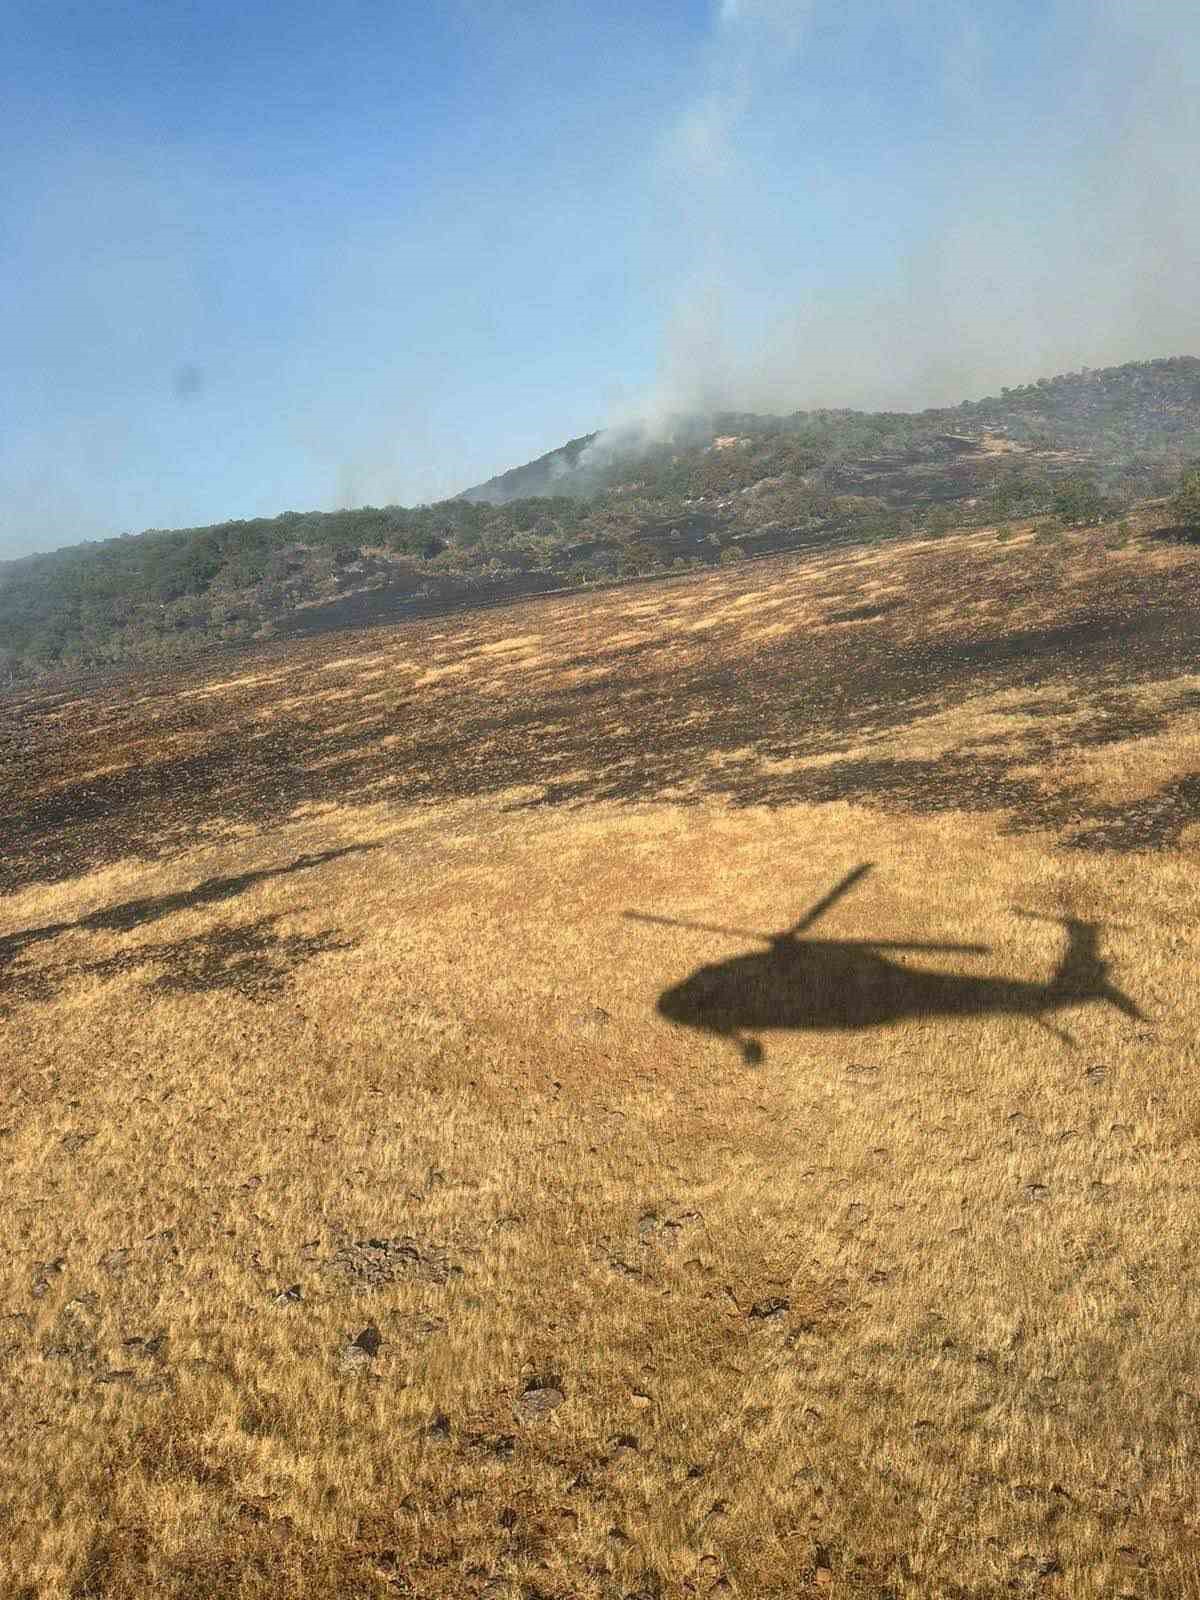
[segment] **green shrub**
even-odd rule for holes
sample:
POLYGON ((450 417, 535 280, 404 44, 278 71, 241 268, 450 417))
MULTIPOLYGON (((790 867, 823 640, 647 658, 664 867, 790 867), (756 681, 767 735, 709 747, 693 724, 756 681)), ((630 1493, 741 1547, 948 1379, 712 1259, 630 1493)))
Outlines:
POLYGON ((1171 504, 1172 513, 1179 523, 1189 528, 1200 528, 1200 467, 1195 467, 1184 473, 1180 481, 1178 490, 1171 504))

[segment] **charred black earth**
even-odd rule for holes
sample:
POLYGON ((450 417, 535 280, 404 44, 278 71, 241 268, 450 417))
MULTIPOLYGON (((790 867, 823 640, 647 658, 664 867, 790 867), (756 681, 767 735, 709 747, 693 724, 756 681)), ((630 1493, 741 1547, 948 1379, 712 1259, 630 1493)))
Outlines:
POLYGON ((1052 557, 1033 546, 991 546, 977 538, 893 549, 885 557, 772 558, 741 569, 368 631, 264 644, 182 671, 131 674, 94 687, 29 693, 6 702, 0 736, 0 894, 58 881, 125 857, 159 860, 211 838, 215 825, 277 826, 304 805, 388 802, 408 806, 521 792, 503 803, 531 808, 656 800, 768 807, 843 800, 922 813, 952 809, 1003 812, 1008 830, 1053 829, 1064 848, 1122 850, 1170 848, 1200 816, 1200 771, 1186 772, 1150 795, 1120 806, 1100 804, 1069 784, 1045 784, 1028 774, 1072 745, 1097 747, 1165 730, 1200 707, 1196 685, 1174 681, 1197 669, 1200 551, 1150 539, 1119 563, 1086 538, 1052 557), (994 736, 937 758, 873 757, 870 742, 923 716, 994 690, 1028 690, 1019 737, 994 736))

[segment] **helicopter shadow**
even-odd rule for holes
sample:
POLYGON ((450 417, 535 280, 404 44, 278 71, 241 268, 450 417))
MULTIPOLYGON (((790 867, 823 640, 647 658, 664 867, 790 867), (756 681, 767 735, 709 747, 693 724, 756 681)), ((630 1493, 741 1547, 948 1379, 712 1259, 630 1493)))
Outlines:
POLYGON ((1047 1020, 1046 1013, 1086 1003, 1106 1002, 1135 1020, 1147 1020, 1137 1004, 1108 980, 1109 965, 1099 956, 1099 923, 1024 911, 1019 915, 1062 923, 1067 940, 1057 967, 1044 983, 995 975, 971 975, 911 967, 893 959, 888 952, 986 954, 989 946, 896 940, 833 940, 805 938, 806 931, 872 869, 866 862, 851 872, 791 927, 771 934, 677 920, 648 913, 625 912, 631 920, 760 940, 767 948, 701 967, 660 995, 656 1010, 664 1019, 735 1043, 747 1064, 758 1064, 764 1057, 757 1033, 772 1030, 861 1030, 908 1020, 1008 1014, 1033 1021, 1070 1046, 1071 1036, 1047 1020))
POLYGON ((0 936, 0 1020, 16 1005, 54 1000, 68 978, 102 977, 155 964, 165 969, 151 987, 189 992, 236 987, 251 995, 276 991, 282 976, 312 956, 328 950, 353 948, 330 933, 284 935, 275 926, 283 912, 269 914, 249 923, 223 922, 157 945, 134 943, 130 948, 93 959, 31 965, 26 954, 35 947, 76 931, 129 934, 188 909, 227 905, 260 884, 313 868, 348 855, 381 849, 377 843, 357 843, 299 857, 283 865, 253 869, 239 874, 210 878, 187 889, 131 899, 62 922, 40 924, 0 936))

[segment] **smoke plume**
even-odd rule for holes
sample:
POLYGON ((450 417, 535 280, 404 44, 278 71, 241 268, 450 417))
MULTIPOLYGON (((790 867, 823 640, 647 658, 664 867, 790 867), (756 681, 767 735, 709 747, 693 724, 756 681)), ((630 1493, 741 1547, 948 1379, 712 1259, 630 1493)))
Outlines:
POLYGON ((696 90, 665 127, 657 167, 667 247, 660 263, 670 302, 656 385, 631 406, 652 436, 675 413, 737 409, 784 412, 817 406, 911 409, 952 402, 1060 371, 1200 351, 1200 204, 1194 176, 1200 154, 1200 9, 1176 0, 1051 0, 1042 8, 979 6, 975 0, 719 0, 696 90))

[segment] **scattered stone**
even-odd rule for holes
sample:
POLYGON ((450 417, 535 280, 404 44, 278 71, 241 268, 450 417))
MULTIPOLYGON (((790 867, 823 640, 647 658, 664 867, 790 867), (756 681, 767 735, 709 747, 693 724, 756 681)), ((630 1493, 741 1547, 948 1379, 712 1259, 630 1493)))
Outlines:
POLYGON ((609 1540, 619 1547, 624 1548, 628 1547, 632 1541, 623 1529, 618 1526, 612 1526, 608 1531, 608 1536, 609 1540))
POLYGON ((522 1420, 531 1420, 551 1412, 564 1403, 566 1398, 561 1379, 556 1374, 529 1378, 516 1404, 516 1409, 522 1420))
POLYGON ((504 1507, 497 1516, 497 1524, 506 1530, 512 1530, 516 1525, 519 1519, 517 1511, 511 1507, 504 1507))
POLYGON ((449 1442, 451 1435, 451 1425, 449 1417, 445 1413, 437 1412, 425 1430, 427 1438, 437 1443, 449 1442))
POLYGON ((272 1296, 272 1305, 280 1307, 297 1303, 303 1299, 302 1288, 301 1284, 294 1284, 272 1296))
POLYGON ((466 1437, 465 1442, 469 1450, 499 1463, 506 1463, 512 1460, 516 1449, 516 1436, 505 1434, 499 1435, 473 1434, 466 1437))
POLYGON ((383 1342, 382 1335, 377 1327, 370 1325, 359 1334, 354 1342, 356 1346, 364 1350, 370 1358, 375 1359, 383 1342))
POLYGON ((50 1338, 42 1348, 46 1359, 65 1359, 78 1368, 94 1366, 97 1354, 95 1306, 95 1296, 89 1295, 70 1300, 61 1310, 50 1338))
POLYGON ((638 1390, 634 1390, 631 1395, 631 1402, 635 1408, 645 1409, 651 1406, 651 1397, 643 1391, 638 1390))
POLYGON ((320 1270, 327 1275, 347 1281, 356 1288, 372 1289, 401 1280, 417 1280, 443 1284, 462 1275, 462 1268, 450 1262, 444 1250, 433 1244, 422 1244, 410 1236, 392 1238, 374 1238, 341 1244, 332 1257, 325 1261, 320 1270))
POLYGON ((64 1136, 61 1142, 63 1148, 70 1154, 76 1153, 97 1136, 95 1132, 75 1132, 64 1136))
POLYGON ((109 1252, 100 1258, 97 1265, 117 1278, 122 1275, 133 1251, 128 1247, 120 1247, 109 1252))
POLYGON ((639 1441, 636 1436, 629 1434, 622 1434, 614 1437, 611 1442, 611 1453, 610 1460, 615 1461, 640 1450, 639 1441))
POLYGON ((134 1369, 113 1369, 98 1375, 96 1382, 106 1384, 136 1377, 134 1369))
POLYGON ((395 1332, 404 1338, 418 1344, 423 1344, 436 1334, 445 1332, 448 1325, 445 1318, 427 1315, 409 1310, 396 1309, 390 1313, 389 1320, 395 1332))
POLYGON ((694 1226, 702 1220, 699 1212, 691 1211, 682 1213, 677 1217, 662 1216, 651 1210, 643 1213, 638 1222, 639 1239, 642 1244, 655 1244, 667 1249, 673 1249, 680 1243, 685 1229, 694 1226))
POLYGON ((1105 1066, 1099 1064, 1095 1064, 1087 1069, 1086 1076, 1088 1080, 1093 1083, 1098 1083, 1103 1082, 1106 1076, 1107 1070, 1105 1066))
POLYGON ((149 1337, 136 1336, 123 1340, 123 1348, 128 1349, 136 1358, 154 1358, 160 1355, 166 1342, 166 1333, 161 1331, 149 1337))
POLYGON ((574 1015, 571 1019, 572 1026, 577 1030, 599 1030, 608 1025, 612 1019, 610 1014, 604 1008, 597 1006, 592 1006, 574 1015))
POLYGON ((359 1374, 368 1370, 370 1363, 370 1358, 365 1351, 353 1343, 349 1343, 339 1351, 337 1369, 340 1375, 347 1376, 359 1374))
POLYGON ((790 1308, 790 1300, 782 1297, 773 1297, 756 1302, 752 1305, 748 1313, 749 1318, 767 1321, 774 1321, 779 1320, 786 1316, 790 1308))
POLYGON ((1031 1199, 1037 1201, 1045 1200, 1049 1194, 1048 1186, 1040 1183, 1031 1183, 1025 1186, 1025 1194, 1031 1199))
POLYGON ((51 1286, 50 1278, 62 1274, 67 1264, 64 1256, 48 1262, 35 1263, 35 1281, 31 1292, 34 1298, 42 1298, 49 1290, 51 1286))
POLYGON ((628 1277, 639 1278, 643 1275, 640 1267, 630 1263, 619 1257, 609 1255, 608 1264, 612 1270, 628 1277))
POLYGON ((373 1326, 368 1326, 353 1340, 342 1347, 338 1355, 338 1371, 346 1376, 365 1372, 377 1355, 383 1341, 379 1330, 373 1326))

